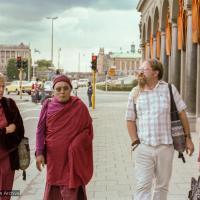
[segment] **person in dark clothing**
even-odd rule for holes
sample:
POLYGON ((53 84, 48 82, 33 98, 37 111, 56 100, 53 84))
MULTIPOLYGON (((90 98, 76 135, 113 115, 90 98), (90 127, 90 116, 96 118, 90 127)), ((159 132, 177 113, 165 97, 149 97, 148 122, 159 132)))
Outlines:
POLYGON ((89 107, 92 107, 92 96, 93 92, 91 82, 88 82, 88 86, 87 93, 88 97, 89 107))
MULTIPOLYGON (((23 123, 22 118, 14 100, 4 97, 3 96, 5 85, 5 79, 4 75, 0 73, 0 191, 7 190, 12 190, 14 178, 15 170, 19 170, 19 164, 18 149, 17 147, 24 136, 24 127, 23 123)), ((10 200, 10 196, 6 196, 1 198, 4 200, 10 200)))

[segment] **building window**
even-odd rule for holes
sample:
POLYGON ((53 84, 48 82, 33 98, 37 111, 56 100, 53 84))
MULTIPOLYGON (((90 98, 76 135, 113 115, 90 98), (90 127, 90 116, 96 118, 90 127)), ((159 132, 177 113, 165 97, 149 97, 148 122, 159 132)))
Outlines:
POLYGON ((1 51, 1 57, 5 57, 5 52, 3 51, 1 51))
POLYGON ((12 51, 11 53, 11 57, 15 57, 15 51, 12 51))
POLYGON ((123 62, 122 62, 122 69, 123 71, 125 67, 125 63, 123 62))
POLYGON ((129 62, 127 61, 125 63, 127 73, 129 69, 129 62))
POLYGON ((138 59, 136 63, 137 67, 141 66, 140 65, 140 61, 138 59))

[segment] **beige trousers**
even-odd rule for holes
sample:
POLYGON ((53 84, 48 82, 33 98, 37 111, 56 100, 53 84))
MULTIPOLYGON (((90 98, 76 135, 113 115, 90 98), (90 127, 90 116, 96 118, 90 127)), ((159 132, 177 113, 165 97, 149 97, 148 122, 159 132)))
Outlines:
POLYGON ((160 145, 155 147, 143 144, 141 144, 136 148, 135 153, 135 174, 136 184, 134 200, 167 200, 167 196, 169 183, 172 172, 174 149, 173 145, 160 145))

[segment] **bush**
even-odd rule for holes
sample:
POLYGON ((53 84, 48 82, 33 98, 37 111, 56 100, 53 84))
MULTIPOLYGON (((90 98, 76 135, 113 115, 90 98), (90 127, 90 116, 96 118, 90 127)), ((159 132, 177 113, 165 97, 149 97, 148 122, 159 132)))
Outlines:
MULTIPOLYGON (((131 91, 133 87, 137 86, 137 80, 135 80, 131 83, 133 84, 125 84, 127 85, 123 84, 125 85, 118 84, 114 85, 116 84, 109 84, 108 82, 107 87, 107 91, 131 91)), ((96 85, 96 88, 102 90, 104 90, 104 92, 106 88, 105 84, 100 84, 102 85, 96 85)))

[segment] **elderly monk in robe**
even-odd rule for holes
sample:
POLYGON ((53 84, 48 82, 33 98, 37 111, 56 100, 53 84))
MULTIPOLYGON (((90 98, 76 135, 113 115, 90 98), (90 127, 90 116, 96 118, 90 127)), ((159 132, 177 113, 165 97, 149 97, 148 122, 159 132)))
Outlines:
POLYGON ((85 186, 91 178, 93 173, 93 162, 92 147, 93 131, 92 120, 85 104, 77 97, 71 96, 72 86, 68 77, 64 75, 59 75, 55 77, 53 82, 54 96, 51 100, 47 99, 44 103, 41 111, 36 134, 36 166, 40 172, 42 167, 46 162, 47 166, 47 171, 46 184, 44 196, 44 200, 87 200, 85 186))
MULTIPOLYGON (((14 178, 15 170, 19 170, 19 162, 18 151, 17 147, 21 140, 24 135, 24 128, 22 119, 18 109, 15 103, 12 99, 4 97, 5 79, 4 75, 0 72, 0 191, 7 190, 12 190, 14 178)), ((10 200, 11 196, 4 196, 4 194, 0 194, 0 200, 10 200)))

